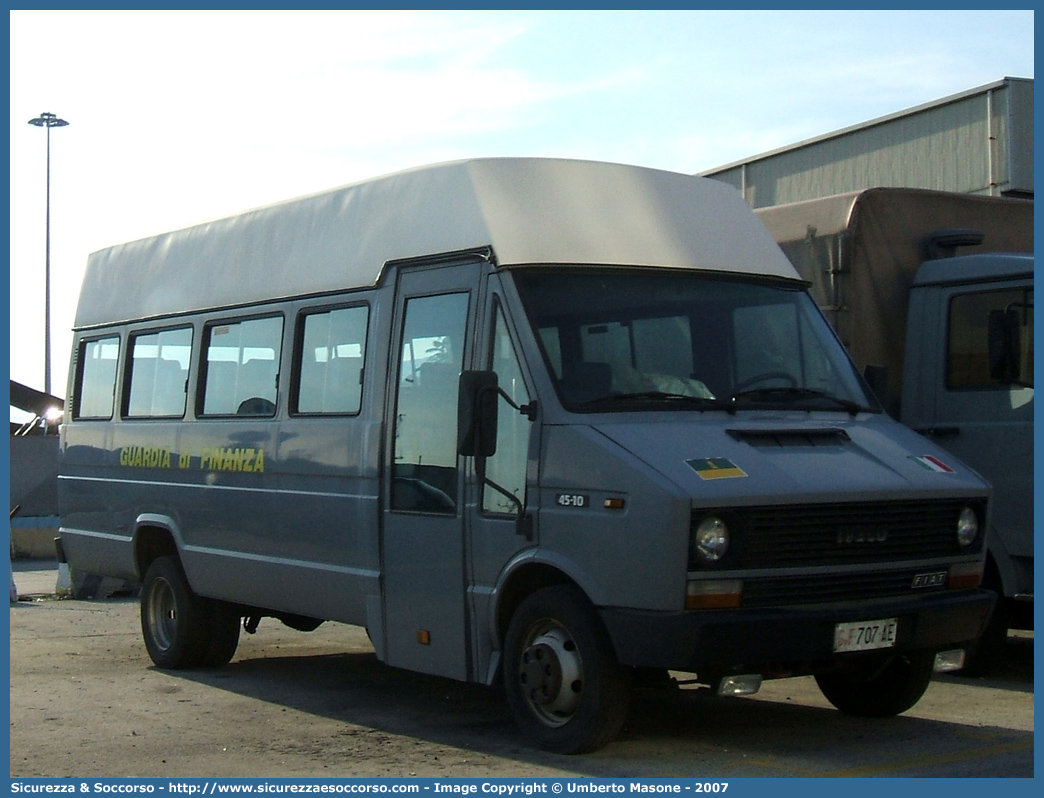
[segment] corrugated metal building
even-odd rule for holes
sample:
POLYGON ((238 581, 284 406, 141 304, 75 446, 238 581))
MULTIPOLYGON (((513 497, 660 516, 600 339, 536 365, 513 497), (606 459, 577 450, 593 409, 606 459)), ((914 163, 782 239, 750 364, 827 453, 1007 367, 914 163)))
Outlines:
POLYGON ((735 186, 755 209, 882 186, 932 189, 969 194, 1033 198, 1033 79, 1005 78, 1000 81, 702 173, 735 186))

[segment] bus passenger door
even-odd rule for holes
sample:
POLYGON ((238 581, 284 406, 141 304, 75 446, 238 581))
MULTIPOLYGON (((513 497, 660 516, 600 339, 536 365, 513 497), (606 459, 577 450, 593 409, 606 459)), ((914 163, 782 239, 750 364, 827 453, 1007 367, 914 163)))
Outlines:
POLYGON ((382 539, 385 653, 387 662, 393 666, 460 679, 468 679, 469 663, 466 632, 464 518, 461 460, 457 455, 457 398, 460 373, 470 361, 481 267, 480 263, 404 270, 398 278, 386 435, 385 514, 382 539))

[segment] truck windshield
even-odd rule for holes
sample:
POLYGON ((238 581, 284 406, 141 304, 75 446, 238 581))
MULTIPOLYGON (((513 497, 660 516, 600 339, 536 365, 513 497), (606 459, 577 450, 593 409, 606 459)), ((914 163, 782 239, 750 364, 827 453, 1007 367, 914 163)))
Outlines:
POLYGON ((876 403, 864 389, 854 367, 809 296, 804 290, 735 277, 641 269, 572 269, 559 267, 524 269, 512 273, 527 315, 537 336, 563 406, 575 412, 607 412, 637 410, 737 410, 784 406, 810 410, 879 411, 876 403))

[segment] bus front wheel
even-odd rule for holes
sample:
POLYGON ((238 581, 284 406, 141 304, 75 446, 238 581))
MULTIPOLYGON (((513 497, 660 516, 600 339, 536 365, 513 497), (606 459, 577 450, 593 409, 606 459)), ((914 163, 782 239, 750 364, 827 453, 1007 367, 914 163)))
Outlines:
POLYGON ((862 717, 890 717, 908 710, 918 702, 925 692, 932 678, 935 657, 933 652, 918 652, 895 656, 885 665, 862 671, 846 671, 817 675, 815 679, 823 695, 838 709, 847 714, 862 717))
POLYGON ((617 661, 607 634, 586 597, 574 586, 558 585, 539 590, 524 600, 514 614, 505 637, 503 674, 508 703, 515 719, 525 733, 546 750, 567 754, 591 752, 604 746, 617 736, 626 718, 629 696, 626 672, 617 661))

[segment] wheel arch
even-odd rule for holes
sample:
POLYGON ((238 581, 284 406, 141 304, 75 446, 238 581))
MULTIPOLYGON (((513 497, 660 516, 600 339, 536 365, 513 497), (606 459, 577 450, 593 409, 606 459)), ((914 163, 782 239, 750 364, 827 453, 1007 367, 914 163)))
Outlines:
POLYGON ((180 533, 175 523, 167 516, 155 514, 143 514, 137 518, 133 540, 134 560, 139 580, 143 580, 150 564, 159 557, 166 556, 175 557, 180 563, 180 533))
POLYGON ((555 585, 570 585, 576 588, 597 612, 599 597, 596 586, 574 562, 532 549, 513 559, 503 570, 494 594, 494 606, 490 618, 490 631, 498 648, 502 649, 504 638, 513 615, 524 599, 538 590, 555 585))
POLYGON ((521 564, 506 575, 497 592, 496 608, 493 616, 494 632, 498 645, 502 646, 511 619, 518 607, 525 598, 538 590, 555 585, 567 584, 579 587, 578 583, 557 567, 545 562, 531 561, 521 564))

